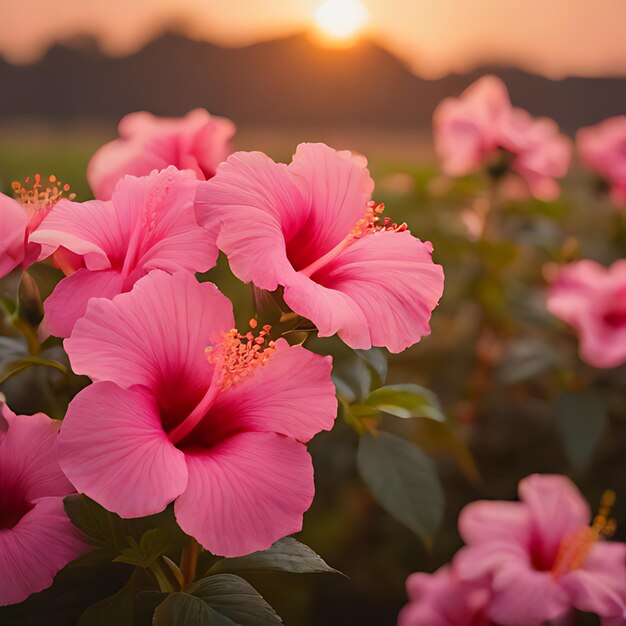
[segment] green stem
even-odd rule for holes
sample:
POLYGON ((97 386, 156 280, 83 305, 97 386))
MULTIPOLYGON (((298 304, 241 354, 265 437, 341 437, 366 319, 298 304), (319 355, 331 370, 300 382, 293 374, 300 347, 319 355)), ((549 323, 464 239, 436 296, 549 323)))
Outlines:
POLYGON ((186 584, 192 583, 195 578, 199 551, 199 543, 191 537, 189 542, 183 550, 181 560, 180 569, 186 584))

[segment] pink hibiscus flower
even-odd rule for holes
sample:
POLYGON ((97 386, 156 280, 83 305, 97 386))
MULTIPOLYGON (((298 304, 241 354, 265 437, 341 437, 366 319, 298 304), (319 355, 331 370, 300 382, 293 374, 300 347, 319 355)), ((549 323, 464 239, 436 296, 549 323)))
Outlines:
POLYGON ((584 163, 606 180, 611 189, 611 197, 614 202, 622 207, 626 206, 626 116, 622 115, 607 119, 597 125, 581 129, 577 133, 576 140, 579 153, 584 163))
POLYGON ((571 155, 571 142, 561 134, 555 122, 547 118, 532 118, 526 111, 512 106, 505 84, 496 76, 488 75, 478 80, 464 91, 459 98, 445 98, 434 112, 433 120, 435 147, 442 161, 443 170, 450 176, 460 176, 468 174, 483 166, 506 167, 524 180, 531 194, 541 200, 554 200, 560 192, 556 179, 566 175, 571 155))
POLYGON ((57 436, 60 423, 42 414, 16 416, 0 398, 0 581, 0 606, 18 603, 51 585, 55 575, 67 564, 88 550, 79 533, 64 513, 63 497, 75 491, 61 470, 57 456, 57 436))
POLYGON ((489 583, 492 594, 488 609, 490 620, 505 626, 534 626, 566 615, 574 608, 616 620, 624 617, 626 594, 626 543, 600 541, 605 534, 610 534, 612 523, 607 518, 611 497, 606 497, 599 514, 589 526, 591 515, 587 504, 569 479, 555 475, 533 475, 521 481, 519 488, 520 502, 475 502, 464 508, 459 519, 459 530, 467 545, 455 557, 454 568, 462 580, 489 583))
POLYGON ((562 267, 549 288, 547 304, 549 311, 573 327, 579 336, 581 358, 595 367, 604 368, 616 367, 626 361, 626 260, 618 260, 608 269, 591 260, 582 260, 562 267))
MULTIPOLYGON (((19 266, 27 267, 34 262, 43 259, 46 255, 42 254, 41 247, 33 242, 29 242, 29 238, 52 208, 69 190, 69 185, 64 185, 52 175, 48 179, 48 185, 44 187, 41 177, 38 173, 33 178, 32 182, 27 178, 24 185, 18 182, 13 182, 13 188, 16 195, 15 199, 0 193, 0 279, 19 266)), ((69 194, 68 198, 73 198, 73 194, 69 194)))
POLYGON ((352 348, 386 347, 393 352, 400 352, 430 332, 429 319, 443 292, 443 269, 431 261, 432 246, 413 237, 404 224, 399 226, 380 216, 383 207, 370 201, 374 185, 363 158, 346 151, 338 152, 323 144, 300 144, 290 165, 276 163, 260 152, 237 152, 221 165, 214 179, 198 185, 196 204, 197 219, 217 237, 218 246, 228 257, 232 271, 242 280, 270 292, 284 286, 283 299, 289 307, 315 324, 321 336, 339 335, 352 348))
POLYGON ((50 253, 59 250, 67 274, 44 304, 46 325, 51 334, 62 337, 69 336, 76 321, 84 314, 88 301, 93 297, 111 297, 129 290, 137 280, 156 267, 169 272, 180 270, 204 272, 215 264, 217 252, 213 237, 197 224, 194 213, 193 202, 197 182, 191 172, 179 172, 174 166, 142 178, 127 176, 118 185, 111 201, 94 200, 83 203, 60 201, 29 238, 50 253))
POLYGON ((199 284, 192 274, 154 271, 137 283, 131 292, 112 299, 93 299, 65 345, 75 372, 88 375, 96 382, 78 394, 68 408, 59 441, 62 467, 77 489, 123 517, 137 517, 157 513, 175 499, 174 511, 181 528, 215 554, 237 556, 269 547, 276 539, 301 530, 303 512, 309 508, 314 493, 313 468, 304 443, 320 430, 332 428, 337 408, 334 387, 330 379, 331 359, 311 353, 299 346, 290 347, 283 339, 267 343, 267 326, 256 339, 251 332, 242 337, 233 329, 234 321, 230 302, 210 283, 199 284))
POLYGON ((96 198, 108 201, 112 196, 117 182, 126 175, 145 176, 154 170, 160 170, 172 165, 181 170, 191 170, 200 181, 213 177, 218 165, 231 153, 230 141, 236 130, 234 124, 229 119, 211 116, 205 109, 197 109, 180 118, 161 118, 146 112, 138 112, 127 115, 121 120, 118 127, 120 138, 105 144, 93 156, 88 165, 87 178, 96 198))
POLYGON ((487 617, 486 610, 490 597, 490 591, 486 586, 459 580, 450 566, 444 566, 432 574, 414 573, 407 580, 408 603, 399 614, 398 626, 490 626, 491 622, 487 617))

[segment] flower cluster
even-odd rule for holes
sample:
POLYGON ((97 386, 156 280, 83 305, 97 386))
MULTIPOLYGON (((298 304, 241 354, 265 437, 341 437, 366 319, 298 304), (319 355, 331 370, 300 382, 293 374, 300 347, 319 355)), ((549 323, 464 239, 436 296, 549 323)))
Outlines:
POLYGON ((16 200, 0 195, 2 235, 2 274, 46 258, 65 274, 45 302, 41 333, 61 337, 74 372, 92 380, 70 403, 62 425, 42 415, 14 416, 3 403, 0 437, 0 577, 12 581, 0 589, 0 605, 15 603, 48 586, 57 571, 89 548, 64 512, 63 497, 77 490, 124 519, 156 515, 171 504, 179 527, 213 554, 234 557, 269 548, 276 541, 299 530, 314 495, 313 466, 305 444, 319 431, 331 429, 338 409, 329 356, 320 356, 273 333, 271 325, 238 332, 230 302, 212 283, 199 281, 195 274, 212 269, 221 248, 238 278, 281 296, 294 315, 309 319, 322 337, 337 334, 356 349, 382 345, 399 352, 429 333, 429 318, 443 291, 443 271, 431 258, 432 246, 414 237, 404 224, 393 224, 371 197, 374 185, 363 158, 319 144, 301 144, 291 165, 277 164, 261 153, 237 153, 218 165, 227 155, 233 124, 196 110, 181 120, 158 119, 144 112, 125 117, 120 124, 121 138, 101 148, 92 159, 87 173, 97 199, 79 203, 52 175, 45 186, 38 175, 32 187, 15 183, 16 200))

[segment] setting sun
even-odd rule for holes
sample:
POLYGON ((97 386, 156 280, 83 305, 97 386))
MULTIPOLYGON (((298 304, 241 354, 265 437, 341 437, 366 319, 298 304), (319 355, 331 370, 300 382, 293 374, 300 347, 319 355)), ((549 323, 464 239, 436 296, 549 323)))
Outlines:
POLYGON ((315 17, 318 30, 323 39, 329 43, 337 45, 348 45, 354 41, 363 30, 368 20, 368 10, 359 0, 327 0, 316 12, 315 17))

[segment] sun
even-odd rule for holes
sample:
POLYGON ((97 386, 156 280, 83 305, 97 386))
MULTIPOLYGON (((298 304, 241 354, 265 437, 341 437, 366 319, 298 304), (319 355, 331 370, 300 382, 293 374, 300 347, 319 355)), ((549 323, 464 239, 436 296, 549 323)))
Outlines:
POLYGON ((343 46, 351 45, 363 31, 367 23, 369 15, 366 7, 358 0, 327 0, 316 11, 315 17, 318 33, 327 44, 343 46))

